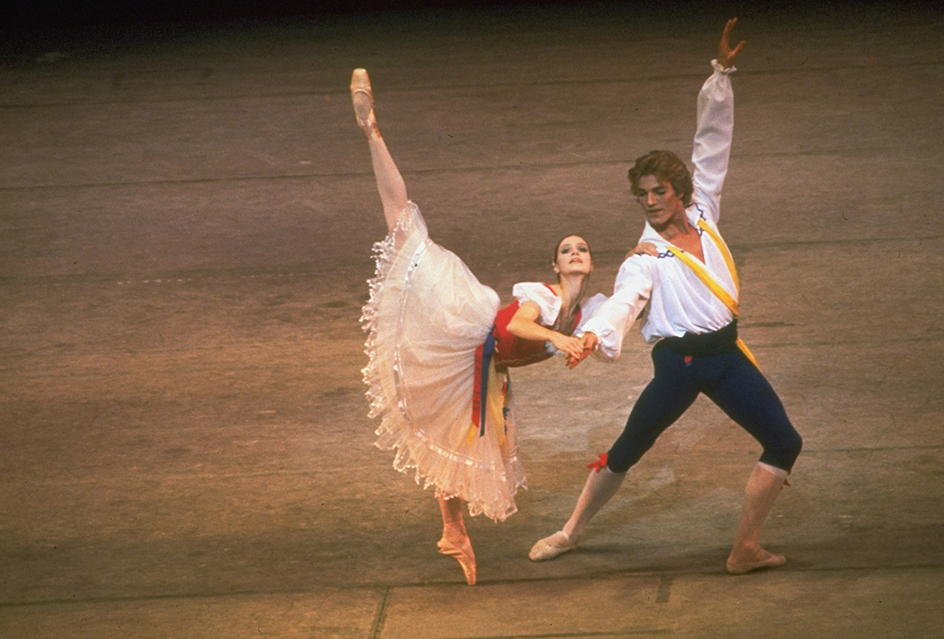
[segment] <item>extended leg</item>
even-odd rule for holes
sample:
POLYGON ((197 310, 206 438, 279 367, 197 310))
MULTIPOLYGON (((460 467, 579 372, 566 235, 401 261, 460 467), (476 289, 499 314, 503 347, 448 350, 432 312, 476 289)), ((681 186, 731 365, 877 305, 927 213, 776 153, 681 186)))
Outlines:
POLYGON ((365 69, 356 69, 352 74, 351 91, 353 104, 357 121, 368 137, 374 171, 389 232, 394 230, 401 214, 408 207, 408 198, 404 181, 391 156, 380 133, 373 109, 373 97, 368 75, 365 69))
POLYGON ((604 467, 592 470, 579 497, 573 513, 561 531, 538 541, 532 548, 528 557, 535 562, 551 559, 575 547, 586 526, 590 520, 609 500, 617 491, 627 473, 615 473, 604 467))
POLYGON ((457 497, 449 499, 438 497, 443 520, 443 537, 436 543, 440 553, 453 557, 458 561, 462 569, 467 583, 473 586, 476 582, 476 566, 474 552, 464 524, 462 513, 462 500, 457 497))
POLYGON ((655 368, 655 377, 641 394, 633 408, 623 432, 610 449, 605 467, 592 470, 570 518, 561 531, 538 541, 528 555, 534 562, 551 559, 575 547, 588 522, 616 492, 630 467, 651 447, 656 440, 697 398, 698 390, 691 376, 685 372, 684 358, 665 349, 655 348, 652 355, 655 368))

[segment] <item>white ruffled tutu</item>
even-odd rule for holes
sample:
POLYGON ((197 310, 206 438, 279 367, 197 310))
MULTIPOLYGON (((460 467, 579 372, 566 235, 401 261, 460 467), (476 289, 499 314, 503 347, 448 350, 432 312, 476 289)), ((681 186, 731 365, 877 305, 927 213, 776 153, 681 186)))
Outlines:
POLYGON ((363 370, 372 417, 381 417, 376 446, 395 451, 394 468, 402 472, 415 468, 415 480, 426 488, 434 485, 438 496, 467 500, 470 515, 482 514, 501 522, 516 511, 514 495, 525 483, 523 469, 517 456, 510 392, 503 392, 506 376, 490 371, 485 412, 484 435, 472 421, 475 351, 488 337, 501 302, 493 289, 483 285, 456 255, 431 241, 419 209, 412 202, 402 214, 397 229, 373 247, 377 272, 370 282, 370 298, 360 319, 369 333, 365 347, 370 361, 363 370))

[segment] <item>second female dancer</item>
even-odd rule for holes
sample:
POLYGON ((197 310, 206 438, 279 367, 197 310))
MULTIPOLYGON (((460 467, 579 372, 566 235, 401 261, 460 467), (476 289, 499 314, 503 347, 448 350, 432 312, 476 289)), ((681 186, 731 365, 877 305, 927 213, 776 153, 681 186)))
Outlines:
POLYGON ((508 368, 544 361, 558 351, 574 361, 583 356, 581 340, 570 336, 605 298, 601 294, 585 300, 593 263, 587 242, 578 235, 567 235, 555 247, 552 266, 557 283, 519 283, 513 287, 514 302, 502 309, 496 291, 482 284, 456 255, 431 241, 418 207, 408 199, 405 183, 385 144, 377 124, 370 81, 365 70, 357 68, 352 75, 351 90, 356 119, 366 134, 388 230, 387 239, 375 245, 376 274, 370 283, 370 297, 361 317, 366 331, 369 362, 364 371, 371 416, 381 418, 376 446, 395 451, 394 467, 401 472, 413 470, 418 483, 435 489, 443 520, 443 534, 437 545, 440 553, 457 558, 468 584, 476 583, 476 560, 462 516, 462 502, 467 502, 470 515, 482 514, 501 522, 516 511, 514 495, 526 482, 516 449, 514 412, 508 368))

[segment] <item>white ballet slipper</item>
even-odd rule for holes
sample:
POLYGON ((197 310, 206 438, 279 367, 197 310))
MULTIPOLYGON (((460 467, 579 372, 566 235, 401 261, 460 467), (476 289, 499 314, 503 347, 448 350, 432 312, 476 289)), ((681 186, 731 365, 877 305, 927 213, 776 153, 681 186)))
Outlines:
POLYGON ((578 543, 562 530, 548 537, 539 540, 532 548, 529 553, 529 558, 533 561, 544 561, 552 559, 576 547, 578 543))

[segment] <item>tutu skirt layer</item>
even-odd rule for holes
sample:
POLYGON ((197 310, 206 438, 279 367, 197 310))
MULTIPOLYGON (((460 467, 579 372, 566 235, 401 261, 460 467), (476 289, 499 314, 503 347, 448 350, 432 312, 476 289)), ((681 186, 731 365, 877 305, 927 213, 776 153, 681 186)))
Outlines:
POLYGON ((369 360, 363 371, 372 417, 380 417, 377 447, 395 451, 394 466, 401 473, 414 469, 416 481, 425 488, 433 486, 439 496, 467 500, 470 514, 481 514, 500 522, 516 511, 514 495, 526 483, 516 452, 510 387, 506 375, 489 371, 487 400, 481 410, 486 415, 484 432, 471 421, 476 349, 488 337, 500 305, 498 294, 482 284, 456 255, 431 241, 418 208, 411 202, 396 229, 373 248, 377 271, 370 284, 370 299, 363 309, 362 323, 368 334, 366 349, 369 360))

